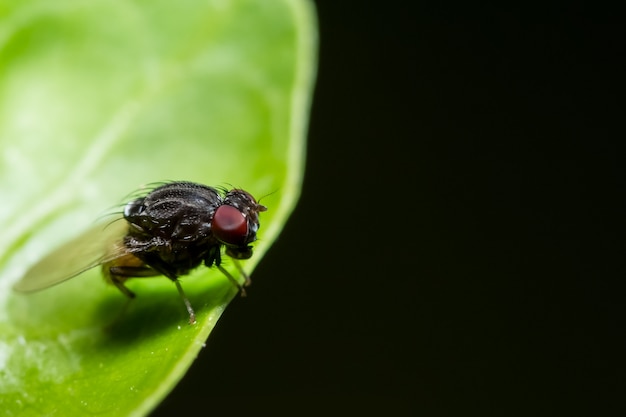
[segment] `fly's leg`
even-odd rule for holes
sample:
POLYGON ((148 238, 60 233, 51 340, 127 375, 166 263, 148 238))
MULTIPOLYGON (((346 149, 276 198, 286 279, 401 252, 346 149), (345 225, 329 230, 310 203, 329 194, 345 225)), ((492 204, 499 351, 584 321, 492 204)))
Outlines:
POLYGON ((220 272, 226 276, 229 280, 234 285, 238 288, 243 298, 247 295, 244 287, 250 286, 251 281, 249 277, 243 270, 236 258, 231 257, 233 260, 239 272, 245 277, 245 281, 243 286, 225 269, 221 265, 221 255, 219 246, 217 246, 212 248, 207 255, 204 262, 207 267, 212 267, 214 264, 220 272))
POLYGON ((242 286, 246 287, 250 286, 252 282, 250 277, 243 269, 240 263, 237 259, 233 259, 234 263, 236 267, 240 273, 245 279, 244 285, 242 286))
POLYGON ((242 296, 245 297, 246 295, 245 289, 239 283, 228 271, 221 266, 220 265, 216 265, 219 271, 223 273, 239 290, 240 291, 242 296))
POLYGON ((145 266, 113 266, 109 268, 109 274, 111 282, 123 293, 132 299, 136 295, 126 287, 123 283, 127 278, 146 278, 163 275, 168 276, 175 284, 189 315, 189 324, 195 324, 196 322, 195 313, 177 278, 169 276, 169 274, 164 274, 165 271, 158 271, 150 267, 143 265, 145 266))
POLYGON ((130 266, 118 266, 110 264, 105 264, 103 267, 103 273, 107 281, 108 281, 114 285, 127 297, 127 301, 119 313, 117 317, 110 326, 119 321, 125 314, 131 302, 136 297, 135 293, 128 289, 124 284, 127 279, 135 277, 149 277, 159 275, 159 273, 144 265, 130 266))
POLYGON ((149 267, 145 266, 110 266, 108 275, 111 282, 126 296, 131 299, 135 298, 136 295, 125 286, 124 283, 128 278, 151 277, 160 275, 160 273, 149 267))
POLYGON ((182 298, 188 312, 189 316, 189 323, 191 324, 195 324, 196 320, 195 313, 191 304, 184 292, 179 280, 174 278, 174 282, 181 297, 182 298))
POLYGON ((238 261, 234 258, 233 260, 236 267, 240 273, 245 279, 243 286, 225 269, 219 264, 216 264, 217 268, 238 288, 240 292, 242 297, 246 297, 247 295, 245 288, 251 284, 251 280, 249 276, 245 272, 238 261))

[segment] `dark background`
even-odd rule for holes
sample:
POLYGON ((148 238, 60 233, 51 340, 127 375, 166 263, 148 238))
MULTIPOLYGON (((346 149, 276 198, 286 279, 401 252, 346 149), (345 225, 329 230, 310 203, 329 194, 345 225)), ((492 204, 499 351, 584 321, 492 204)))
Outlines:
POLYGON ((254 272, 254 283, 246 299, 237 298, 228 308, 190 372, 153 415, 234 413, 308 415, 364 414, 450 416, 625 415, 623 362, 625 321, 624 200, 623 126, 624 26, 623 11, 576 1, 565 4, 478 6, 472 2, 426 6, 410 2, 383 3, 318 1, 320 39, 319 71, 311 118, 307 168, 302 197, 284 232, 254 272))

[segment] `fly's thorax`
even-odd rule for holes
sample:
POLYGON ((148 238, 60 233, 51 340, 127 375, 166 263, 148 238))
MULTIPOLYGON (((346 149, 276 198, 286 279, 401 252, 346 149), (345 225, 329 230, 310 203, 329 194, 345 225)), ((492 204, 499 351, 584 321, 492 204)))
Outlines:
POLYGON ((222 202, 222 198, 214 188, 191 183, 173 183, 157 188, 144 197, 128 203, 124 211, 124 216, 130 225, 130 235, 147 238, 154 237, 175 241, 190 242, 206 240, 210 236, 211 226, 211 221, 216 210, 222 202))

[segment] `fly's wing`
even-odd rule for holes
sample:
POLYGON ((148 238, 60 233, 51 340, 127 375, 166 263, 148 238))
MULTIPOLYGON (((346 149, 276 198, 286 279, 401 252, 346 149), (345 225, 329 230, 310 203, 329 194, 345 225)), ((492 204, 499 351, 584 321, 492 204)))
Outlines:
POLYGON ((129 252, 124 245, 120 244, 128 229, 128 223, 121 218, 109 223, 97 225, 81 235, 54 250, 30 268, 25 274, 14 286, 14 290, 21 292, 32 292, 44 289, 72 278, 94 267, 128 254, 129 252))

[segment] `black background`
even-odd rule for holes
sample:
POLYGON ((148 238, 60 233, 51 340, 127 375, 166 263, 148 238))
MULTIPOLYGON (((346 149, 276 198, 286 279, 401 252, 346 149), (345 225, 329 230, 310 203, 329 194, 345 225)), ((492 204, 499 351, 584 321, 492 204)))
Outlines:
POLYGON ((248 298, 235 300, 228 308, 190 372, 153 415, 238 413, 298 415, 382 414, 387 415, 624 415, 624 297, 624 177, 623 128, 624 26, 621 10, 575 1, 563 4, 480 6, 473 2, 427 6, 416 3, 318 1, 320 36, 319 71, 310 124, 307 167, 302 199, 283 233, 255 271, 248 298))

